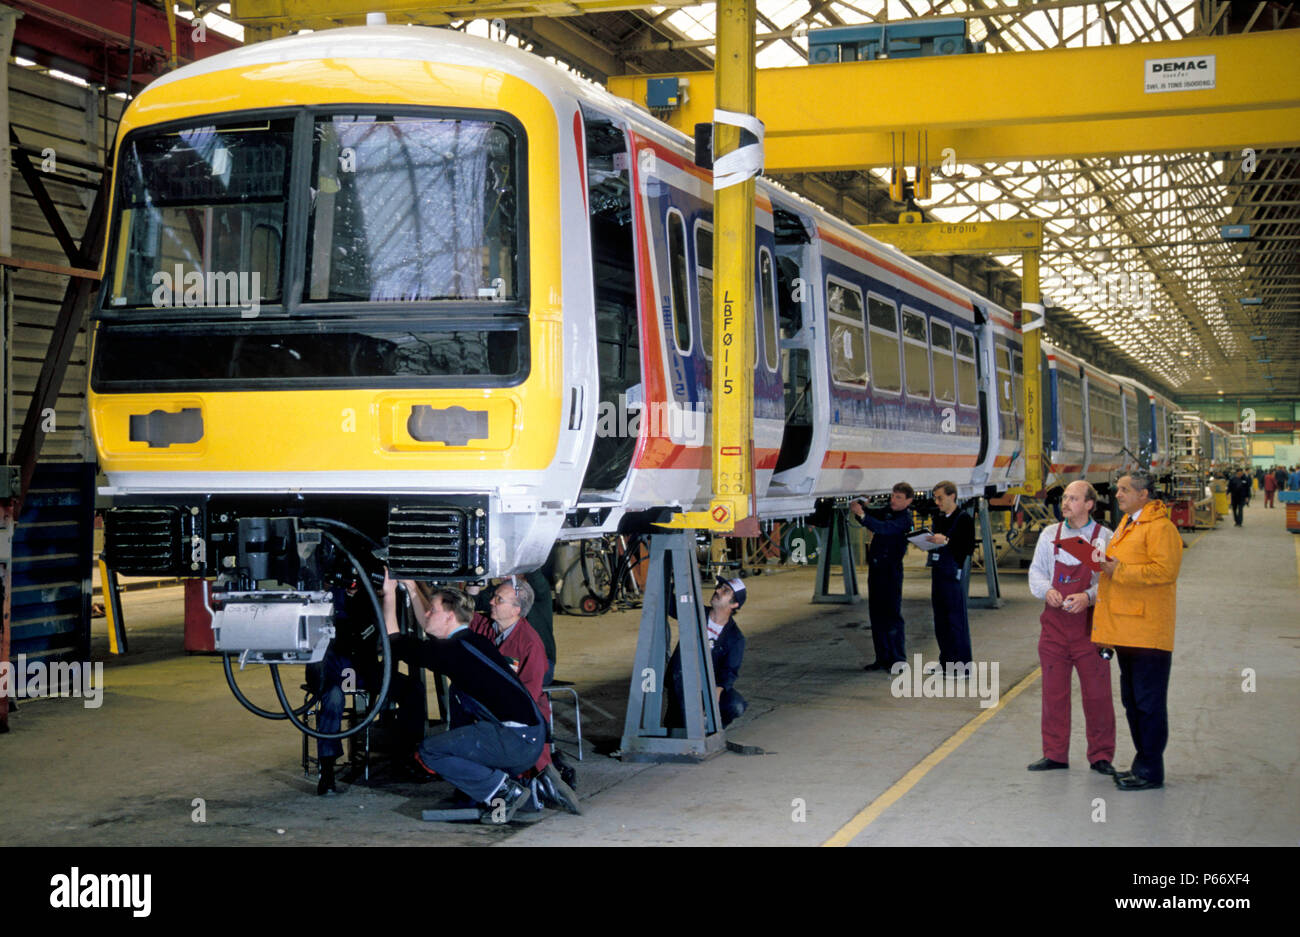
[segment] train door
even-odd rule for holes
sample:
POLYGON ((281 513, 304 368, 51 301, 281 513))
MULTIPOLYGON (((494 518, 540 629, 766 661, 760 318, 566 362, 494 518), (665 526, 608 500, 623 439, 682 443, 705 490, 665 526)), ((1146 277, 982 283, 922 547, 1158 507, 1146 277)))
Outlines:
POLYGON ((984 349, 993 345, 993 336, 991 323, 984 308, 976 304, 974 308, 975 326, 973 331, 974 343, 975 376, 978 389, 977 399, 980 422, 980 443, 973 482, 980 483, 988 481, 990 472, 984 464, 994 446, 993 441, 995 415, 992 411, 996 397, 990 391, 996 372, 984 358, 984 349))
POLYGON ((812 489, 826 444, 824 431, 818 441, 817 427, 826 425, 826 420, 818 418, 818 412, 827 411, 823 384, 814 378, 813 362, 814 358, 815 284, 820 280, 813 266, 812 222, 793 212, 773 205, 777 261, 777 285, 781 358, 780 366, 784 387, 784 428, 773 482, 789 492, 806 492, 812 489))
POLYGON ((625 429, 629 422, 629 396, 635 397, 641 382, 641 360, 630 165, 631 150, 625 129, 615 121, 584 107, 586 196, 590 222, 595 306, 595 328, 599 378, 598 429, 583 485, 584 492, 609 492, 619 487, 630 470, 638 435, 625 429))

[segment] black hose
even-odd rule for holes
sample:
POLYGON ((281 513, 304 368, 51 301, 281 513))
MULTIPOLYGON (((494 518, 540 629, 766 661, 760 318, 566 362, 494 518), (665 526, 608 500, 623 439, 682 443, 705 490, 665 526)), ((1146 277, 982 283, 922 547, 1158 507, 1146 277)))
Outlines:
MULTIPOLYGON (((312 696, 296 711, 286 697, 278 671, 278 665, 270 665, 273 683, 283 711, 278 713, 263 709, 250 701, 237 686, 231 664, 232 654, 223 654, 223 667, 228 684, 237 700, 249 711, 264 718, 276 720, 288 719, 302 732, 317 739, 335 740, 350 737, 368 726, 376 717, 386 702, 392 674, 391 651, 381 603, 376 594, 364 567, 339 539, 328 531, 322 531, 348 559, 358 573, 360 581, 366 590, 375 611, 383 648, 384 668, 379 694, 362 721, 350 729, 336 733, 322 733, 309 727, 298 718, 317 702, 318 697, 312 696)), ((329 523, 352 531, 367 540, 371 540, 347 525, 337 522, 329 523)), ((312 523, 326 519, 312 518, 312 523)))
MULTIPOLYGON (((285 712, 276 712, 262 709, 247 699, 238 687, 232 670, 231 661, 233 654, 222 654, 226 679, 236 699, 249 711, 263 718, 275 720, 282 720, 290 718, 285 712)), ((300 709, 294 711, 296 715, 301 715, 317 702, 317 696, 310 696, 300 709)))
POLYGON ((328 531, 322 531, 351 562, 376 611, 378 627, 383 647, 383 676, 378 694, 362 721, 349 729, 334 733, 325 733, 312 729, 298 718, 284 692, 277 665, 270 666, 274 688, 289 721, 304 734, 320 740, 339 740, 350 737, 364 729, 375 719, 386 703, 392 675, 392 655, 382 605, 376 594, 365 569, 339 538, 328 531))

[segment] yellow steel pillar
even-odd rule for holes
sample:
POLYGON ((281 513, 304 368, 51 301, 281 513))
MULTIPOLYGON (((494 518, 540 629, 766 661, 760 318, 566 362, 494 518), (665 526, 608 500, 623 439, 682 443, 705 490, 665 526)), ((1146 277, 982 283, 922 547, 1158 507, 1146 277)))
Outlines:
POLYGON ((708 512, 685 512, 666 526, 700 528, 723 532, 735 530, 737 523, 753 515, 753 375, 755 347, 754 308, 755 245, 754 232, 755 179, 762 167, 762 129, 755 119, 756 81, 754 40, 757 0, 719 0, 716 7, 717 53, 715 63, 716 108, 714 114, 714 307, 712 397, 712 473, 713 495, 708 512))
POLYGON ((1042 461, 1042 376, 1040 367, 1042 329, 1045 319, 1040 290, 1039 253, 1037 249, 1023 251, 1023 265, 1021 326, 1023 339, 1024 431, 1025 483, 1022 492, 1030 496, 1036 496, 1043 486, 1044 474, 1042 461))

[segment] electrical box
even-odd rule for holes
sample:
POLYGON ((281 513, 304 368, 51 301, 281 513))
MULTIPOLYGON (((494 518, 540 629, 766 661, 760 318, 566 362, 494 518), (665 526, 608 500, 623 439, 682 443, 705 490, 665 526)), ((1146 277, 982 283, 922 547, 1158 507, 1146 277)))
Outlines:
POLYGON ((669 78, 656 78, 648 79, 646 105, 653 110, 678 108, 684 102, 681 80, 675 77, 669 78))

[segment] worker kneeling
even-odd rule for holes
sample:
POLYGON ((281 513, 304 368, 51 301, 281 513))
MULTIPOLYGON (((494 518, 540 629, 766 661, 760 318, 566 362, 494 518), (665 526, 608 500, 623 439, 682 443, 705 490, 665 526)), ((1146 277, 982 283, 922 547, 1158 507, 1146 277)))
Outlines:
MULTIPOLYGON (((423 739, 415 756, 428 772, 436 773, 489 810, 481 816, 484 823, 507 823, 530 797, 529 790, 513 779, 536 764, 545 744, 546 726, 534 700, 489 639, 468 629, 474 610, 470 598, 458 590, 438 587, 432 594, 421 626, 432 640, 420 641, 416 635, 400 635, 396 610, 396 582, 386 576, 383 588, 384 617, 393 659, 440 672, 451 680, 472 723, 423 739)), ((403 585, 414 595, 415 583, 403 580, 403 585)))

